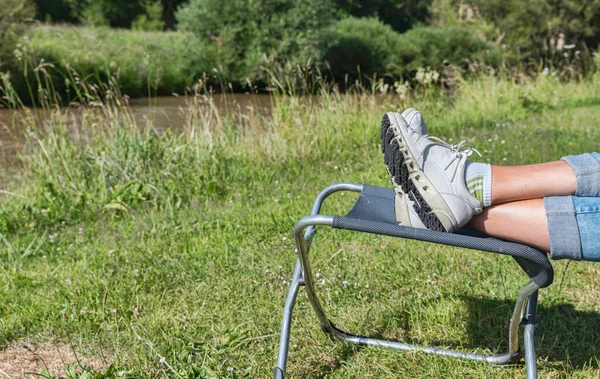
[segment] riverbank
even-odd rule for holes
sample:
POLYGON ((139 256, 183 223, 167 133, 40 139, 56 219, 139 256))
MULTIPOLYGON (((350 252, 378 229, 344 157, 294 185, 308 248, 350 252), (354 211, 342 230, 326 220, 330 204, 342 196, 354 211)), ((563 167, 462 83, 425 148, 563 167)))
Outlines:
MULTIPOLYGON (((276 96, 271 114, 243 117, 227 114, 192 98, 182 130, 159 133, 138 126, 127 107, 113 103, 87 108, 80 124, 68 126, 60 112, 44 125, 32 125, 32 147, 22 163, 23 167, 0 192, 0 338, 8 344, 31 341, 72 348, 106 367, 115 364, 106 377, 269 377, 275 364, 281 313, 295 259, 291 229, 296 220, 307 214, 318 190, 334 182, 346 181, 389 186, 380 150, 379 123, 383 112, 413 106, 423 110, 431 134, 455 143, 466 138, 492 164, 520 164, 540 162, 599 148, 600 90, 597 76, 567 83, 546 77, 516 83, 488 76, 464 83, 451 98, 430 92, 412 96, 322 93, 318 99, 276 96)), ((527 279, 513 261, 505 257, 413 242, 346 233, 314 244, 314 271, 320 273, 319 289, 337 325, 365 334, 486 352, 489 346, 502 346, 516 293, 527 279)), ((301 293, 291 336, 289 374, 298 377, 486 377, 509 378, 525 375, 523 365, 500 367, 421 354, 352 347, 327 339, 301 293)), ((589 331, 600 328, 598 300, 600 265, 573 262, 563 280, 564 262, 555 262, 556 284, 540 292, 538 356, 541 376, 599 377, 597 336, 589 331)), ((342 196, 325 205, 324 212, 344 211, 352 200, 342 196)))
MULTIPOLYGON (((182 32, 158 32, 136 31, 103 27, 50 26, 42 25, 29 30, 18 47, 21 70, 16 75, 24 75, 23 66, 28 65, 28 75, 34 96, 38 84, 34 71, 36 67, 42 67, 41 77, 49 76, 57 93, 63 96, 75 96, 73 89, 65 80, 72 80, 76 76, 93 84, 106 83, 113 77, 117 79, 122 92, 132 97, 144 97, 162 95, 183 94, 186 88, 192 87, 195 83, 195 79, 202 77, 203 73, 211 74, 212 62, 196 61, 191 52, 196 44, 195 39, 182 32)), ((13 83, 20 93, 28 95, 28 91, 21 77, 15 77, 13 83)), ((25 95, 24 100, 30 100, 25 95)))

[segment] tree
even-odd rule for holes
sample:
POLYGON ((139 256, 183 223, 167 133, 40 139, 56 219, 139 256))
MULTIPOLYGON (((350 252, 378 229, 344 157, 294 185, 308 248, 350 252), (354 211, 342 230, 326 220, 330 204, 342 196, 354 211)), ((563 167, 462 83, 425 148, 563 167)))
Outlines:
POLYGON ((220 70, 230 79, 242 81, 246 78, 253 80, 261 77, 261 67, 264 63, 264 57, 267 56, 276 61, 290 61, 294 63, 305 63, 308 58, 317 55, 319 32, 334 20, 334 4, 329 0, 231 0, 227 1, 217 0, 192 0, 187 4, 180 7, 176 14, 180 30, 192 32, 196 34, 204 47, 201 54, 213 56, 220 70))
POLYGON ((594 46, 600 41, 600 0, 532 0, 524 2, 519 0, 475 0, 471 2, 479 11, 484 20, 492 23, 496 29, 496 38, 499 43, 505 44, 525 58, 529 57, 536 58, 558 52, 562 55, 562 51, 567 45, 585 43, 594 46))

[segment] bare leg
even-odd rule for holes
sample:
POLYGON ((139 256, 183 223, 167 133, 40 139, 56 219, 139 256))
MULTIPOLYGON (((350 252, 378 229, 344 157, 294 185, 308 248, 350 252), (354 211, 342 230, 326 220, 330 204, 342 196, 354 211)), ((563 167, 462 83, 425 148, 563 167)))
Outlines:
POLYGON ((557 161, 545 163, 520 166, 492 166, 492 203, 497 204, 511 202, 528 199, 536 199, 551 196, 561 196, 574 195, 577 187, 577 180, 575 174, 568 164, 564 161, 557 161))
POLYGON ((517 242, 532 246, 544 251, 550 251, 550 239, 548 230, 546 214, 543 199, 532 199, 495 205, 485 208, 482 213, 474 217, 466 226, 466 228, 484 233, 499 238, 517 242))

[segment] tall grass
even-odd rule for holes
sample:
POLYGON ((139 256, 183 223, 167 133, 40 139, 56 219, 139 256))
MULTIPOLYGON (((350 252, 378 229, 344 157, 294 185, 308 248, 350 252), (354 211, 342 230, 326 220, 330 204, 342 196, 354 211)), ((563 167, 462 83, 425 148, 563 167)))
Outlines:
MULTIPOLYGON (((75 109, 59 107, 60 99, 52 84, 50 70, 43 66, 35 69, 38 84, 39 104, 50 114, 41 125, 28 109, 12 125, 14 130, 27 130, 21 163, 26 184, 19 190, 28 202, 8 202, 9 209, 3 212, 0 232, 17 231, 25 225, 33 227, 93 219, 104 213, 125 214, 142 205, 179 207, 198 197, 207 198, 223 196, 236 187, 231 184, 261 181, 266 173, 263 166, 282 166, 296 161, 317 162, 347 155, 344 150, 373 140, 372 128, 381 114, 390 109, 398 110, 410 105, 419 107, 426 114, 433 134, 456 138, 486 136, 506 124, 517 123, 529 115, 578 106, 593 105, 600 94, 595 77, 587 81, 563 83, 553 78, 539 77, 518 83, 484 75, 476 80, 462 82, 456 93, 450 94, 438 89, 414 90, 409 95, 383 94, 377 89, 358 89, 348 94, 341 94, 322 85, 318 96, 287 96, 289 92, 306 91, 307 84, 296 89, 296 84, 283 77, 276 82, 280 90, 272 99, 272 111, 268 114, 250 111, 222 114, 201 82, 186 97, 186 106, 181 109, 185 123, 172 130, 160 132, 150 124, 138 125, 128 106, 127 96, 122 94, 116 78, 111 78, 106 84, 82 79, 77 72, 71 70, 72 88, 78 99, 75 109)), ((14 91, 9 78, 4 76, 0 90, 6 106, 19 107, 23 104, 14 91)), ((490 149, 486 159, 497 163, 498 152, 490 149)))
MULTIPOLYGON (((272 112, 221 112, 201 83, 187 94, 183 126, 160 132, 150 123, 138 125, 114 77, 102 85, 72 74, 80 94, 74 108, 59 108, 44 70, 39 69, 42 102, 50 116, 42 122, 26 109, 11 125, 15 133, 25 131, 26 140, 20 162, 0 193, 0 278, 5 285, 0 293, 0 339, 11 341, 45 338, 73 341, 101 349, 122 372, 141 377, 157 375, 190 377, 269 376, 274 361, 280 310, 294 259, 289 231, 295 220, 306 214, 317 190, 333 182, 350 181, 388 186, 378 142, 378 125, 383 112, 413 106, 423 110, 431 134, 456 142, 466 137, 493 164, 520 164, 544 161, 597 148, 600 132, 592 125, 600 119, 598 77, 568 84, 547 76, 518 82, 489 76, 459 83, 453 92, 421 87, 399 94, 380 84, 343 94, 323 88, 318 96, 286 95, 295 81, 279 77, 281 91, 272 96, 272 112)), ((456 345, 453 339, 472 338, 469 346, 482 350, 482 340, 494 344, 501 331, 468 317, 479 314, 501 326, 503 321, 471 299, 455 297, 451 291, 486 298, 490 307, 510 313, 509 299, 521 278, 511 263, 497 263, 487 256, 454 255, 451 248, 426 247, 409 242, 369 242, 368 238, 347 235, 322 244, 316 260, 338 262, 320 269, 327 303, 342 323, 384 335, 456 345), (349 268, 340 264, 329 251, 341 251, 340 258, 361 263, 349 268), (429 297, 419 298, 417 286, 433 283, 429 297), (364 268, 389 271, 374 279, 364 268), (406 258, 398 262, 388 251, 401 250, 406 258), (423 328, 423 320, 442 325, 429 331, 423 328), (346 313, 345 305, 358 306, 358 313, 346 313), (466 336, 467 327, 477 329, 479 334, 466 336), (400 305, 406 310, 401 315, 392 311, 400 305), (452 318, 450 309, 464 316, 452 318)), ((301 377, 338 375, 482 376, 512 377, 520 374, 520 367, 497 370, 474 363, 457 363, 414 355, 399 357, 386 352, 360 351, 327 341, 318 331, 305 303, 301 301, 292 339, 291 371, 301 377)), ((580 334, 571 335, 558 324, 548 331, 547 341, 559 333, 580 364, 541 367, 548 372, 598 374, 585 352, 594 351, 594 341, 581 341, 580 334)), ((581 287, 581 279, 593 287, 594 278, 566 280, 566 295, 550 289, 545 302, 550 306, 580 298, 583 308, 594 309, 594 294, 581 287)), ((5 76, 0 89, 0 96, 10 107, 21 104, 5 76)), ((540 356, 563 360, 565 352, 546 342, 540 356)), ((552 308, 547 311, 565 323, 573 311, 552 308)), ((325 212, 340 209, 350 200, 343 197, 327 205, 325 212)), ((595 267, 577 266, 578 274, 595 271, 595 267)))

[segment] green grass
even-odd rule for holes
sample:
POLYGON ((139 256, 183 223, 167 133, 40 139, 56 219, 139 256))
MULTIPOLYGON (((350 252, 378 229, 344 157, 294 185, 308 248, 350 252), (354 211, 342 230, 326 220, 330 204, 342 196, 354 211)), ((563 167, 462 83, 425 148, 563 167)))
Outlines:
MULTIPOLYGON (((329 184, 342 181, 388 186, 378 138, 381 114, 413 105, 424 111, 431 134, 457 142, 466 137, 493 164, 521 164, 545 161, 596 149, 600 136, 600 89, 597 76, 581 82, 562 83, 547 78, 517 83, 487 77, 463 84, 459 92, 447 97, 429 93, 407 101, 394 96, 322 94, 319 98, 275 97, 272 115, 245 117, 215 113, 208 97, 191 97, 185 111, 188 121, 179 132, 157 134, 142 125, 134 125, 127 109, 113 106, 90 107, 75 126, 67 127, 61 109, 47 125, 35 125, 29 153, 0 194, 0 339, 8 344, 20 341, 65 341, 84 348, 89 355, 108 356, 117 369, 108 376, 209 378, 214 377, 269 377, 276 360, 281 314, 296 257, 290 228, 308 212, 318 191, 329 184)), ((316 236, 311 252, 320 295, 336 325, 360 333, 480 352, 492 352, 506 348, 507 325, 518 290, 527 280, 514 261, 506 257, 410 241, 322 229, 316 236)), ((288 371, 291 377, 524 377, 524 365, 497 367, 474 362, 346 345, 323 335, 301 289, 294 315, 288 371)), ((563 280, 564 262, 555 262, 556 280, 550 288, 541 290, 537 336, 539 369, 542 377, 598 377, 600 366, 596 358, 600 352, 599 265, 573 262, 563 280)), ((344 212, 352 202, 352 195, 339 196, 324 206, 323 213, 344 212)))

